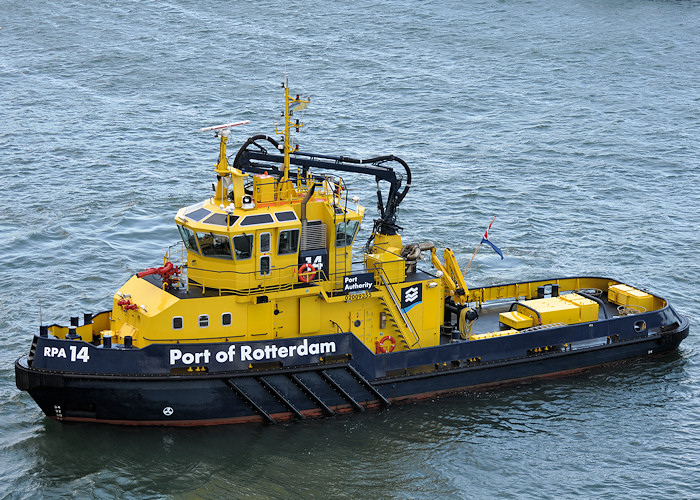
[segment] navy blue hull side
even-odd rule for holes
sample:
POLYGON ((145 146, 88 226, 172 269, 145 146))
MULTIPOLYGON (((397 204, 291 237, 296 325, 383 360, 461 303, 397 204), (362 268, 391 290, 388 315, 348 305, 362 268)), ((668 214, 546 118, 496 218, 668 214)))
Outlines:
MULTIPOLYGON (((341 412, 362 411, 366 408, 388 403, 386 399, 398 402, 423 398, 438 394, 455 393, 481 387, 565 373, 639 357, 664 353, 673 350, 688 334, 687 324, 678 331, 575 350, 566 350, 465 366, 448 363, 438 366, 414 366, 414 373, 396 374, 368 380, 366 376, 369 360, 366 354, 347 362, 234 374, 214 374, 182 376, 104 376, 35 370, 28 365, 26 356, 16 362, 17 387, 28 391, 47 415, 60 420, 89 421, 136 425, 200 425, 260 421, 274 422, 285 419, 326 416, 341 412)), ((380 365, 386 364, 383 356, 370 356, 380 365)), ((385 371, 380 367, 375 373, 385 371)))
POLYGON ((422 397, 430 397, 436 394, 454 393, 477 388, 510 383, 543 377, 555 376, 647 356, 664 354, 676 349, 682 340, 688 336, 688 329, 675 334, 653 338, 646 338, 574 351, 536 355, 526 358, 515 359, 442 372, 440 376, 421 374, 405 377, 398 377, 375 381, 375 385, 386 396, 393 401, 412 400, 422 397))

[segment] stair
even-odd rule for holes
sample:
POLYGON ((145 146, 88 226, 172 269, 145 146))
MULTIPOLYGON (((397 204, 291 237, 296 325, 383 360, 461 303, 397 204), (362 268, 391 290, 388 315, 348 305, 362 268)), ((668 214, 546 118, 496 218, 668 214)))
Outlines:
POLYGON ((399 335, 404 337, 404 341, 406 341, 405 337, 410 333, 413 343, 408 346, 411 348, 416 347, 420 348, 420 339, 409 317, 401 309, 400 301, 394 292, 383 270, 379 269, 379 275, 384 286, 381 290, 383 296, 382 301, 385 309, 388 313, 388 317, 391 317, 399 332, 399 335), (399 324, 396 318, 401 317, 401 323, 399 324), (391 303, 387 300, 386 296, 391 299, 391 303))
POLYGON ((382 296, 378 296, 379 300, 381 301, 382 307, 387 316, 387 320, 394 330, 396 334, 396 336, 402 344, 404 349, 409 349, 409 345, 406 339, 398 325, 391 311, 382 296))

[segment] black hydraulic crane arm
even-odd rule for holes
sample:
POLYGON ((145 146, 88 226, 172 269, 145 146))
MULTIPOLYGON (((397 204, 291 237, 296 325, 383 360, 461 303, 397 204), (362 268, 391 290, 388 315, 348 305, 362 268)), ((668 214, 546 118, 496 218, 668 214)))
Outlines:
MULTIPOLYGON (((290 164, 302 167, 304 176, 308 169, 321 169, 365 174, 374 176, 377 184, 378 209, 381 217, 375 221, 375 231, 390 235, 395 234, 399 228, 396 224, 398 206, 407 194, 411 184, 411 171, 405 161, 393 155, 383 156, 360 160, 343 156, 334 156, 297 152, 290 153, 290 164), (393 168, 384 164, 388 162, 396 162, 404 167, 406 174, 406 185, 401 189, 403 178, 402 174, 397 174, 393 168), (381 190, 379 185, 379 181, 387 181, 390 186, 386 202, 383 202, 381 190)), ((237 153, 232 166, 244 172, 259 173, 267 173, 276 177, 281 177, 283 173, 284 155, 280 153, 280 143, 267 135, 256 135, 248 139, 237 153), (265 140, 274 146, 275 152, 269 152, 262 146, 255 141, 265 140)))

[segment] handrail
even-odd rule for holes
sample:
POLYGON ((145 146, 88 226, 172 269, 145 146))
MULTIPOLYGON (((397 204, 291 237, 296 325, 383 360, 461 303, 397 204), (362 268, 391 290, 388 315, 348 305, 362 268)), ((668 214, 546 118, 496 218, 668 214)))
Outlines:
POLYGON ((514 307, 519 306, 523 307, 533 312, 537 315, 538 321, 538 325, 542 325, 542 319, 540 314, 537 310, 532 307, 517 301, 516 301, 511 304, 509 311, 512 311, 514 307))
POLYGON ((184 241, 180 240, 173 244, 168 247, 164 256, 164 265, 168 261, 172 262, 175 265, 183 266, 187 263, 185 247, 183 242, 184 241), (174 253, 176 257, 173 256, 174 253))
POLYGON ((594 296, 590 294, 584 292, 580 290, 575 290, 575 293, 595 302, 597 302, 601 308, 605 319, 609 319, 608 313, 606 308, 605 305, 601 299, 594 296))
MULTIPOLYGON (((295 278, 299 267, 295 264, 282 267, 271 269, 269 275, 263 276, 256 270, 251 271, 217 270, 191 266, 187 269, 188 273, 187 283, 196 286, 212 290, 217 290, 220 295, 225 292, 236 295, 256 295, 263 293, 280 290, 288 290, 297 286, 319 285, 326 282, 330 283, 332 286, 328 292, 333 295, 343 292, 343 281, 342 276, 346 275, 348 271, 329 273, 325 279, 321 278, 319 273, 308 283, 298 283, 295 278)), ((384 271, 379 267, 365 268, 364 272, 374 272, 378 270, 384 271)), ((381 276, 388 281, 386 276, 381 276)))
POLYGON ((399 260, 404 261, 405 259, 399 254, 397 254, 393 252, 374 243, 372 243, 368 252, 366 253, 373 253, 374 248, 380 249, 379 250, 383 253, 387 253, 395 256, 397 261, 399 260))
POLYGON ((174 265, 179 267, 180 271, 177 276, 178 283, 183 284, 183 278, 184 280, 184 285, 187 286, 187 281, 185 274, 187 267, 187 260, 185 246, 183 241, 181 239, 168 247, 164 256, 164 265, 171 261, 174 265))

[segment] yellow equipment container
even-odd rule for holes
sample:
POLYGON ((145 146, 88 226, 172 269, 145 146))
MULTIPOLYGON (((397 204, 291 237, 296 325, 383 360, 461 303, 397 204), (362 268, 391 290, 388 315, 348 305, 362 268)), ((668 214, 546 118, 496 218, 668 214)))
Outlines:
POLYGON ((390 283, 400 283, 404 281, 406 277, 405 268, 405 261, 400 257, 392 253, 387 252, 366 254, 366 264, 368 269, 375 269, 375 275, 379 278, 379 274, 382 269, 390 283))
POLYGON ((500 322, 515 329, 521 329, 530 327, 536 324, 532 317, 528 316, 517 311, 509 311, 511 312, 500 313, 500 322))
POLYGON ((613 285, 611 284, 608 289, 608 298, 611 303, 625 306, 630 305, 639 306, 644 308, 648 311, 653 310, 653 296, 647 293, 626 285, 622 284, 613 285))
POLYGON ((269 203, 275 201, 275 193, 276 183, 275 178, 265 173, 266 174, 257 175, 253 177, 253 184, 254 198, 256 203, 269 203))
POLYGON ((573 324, 598 320, 599 303, 574 293, 558 296, 529 300, 517 305, 515 311, 500 313, 500 322, 512 328, 520 329, 538 325, 538 316, 532 309, 539 313, 543 326, 556 323, 573 324))

